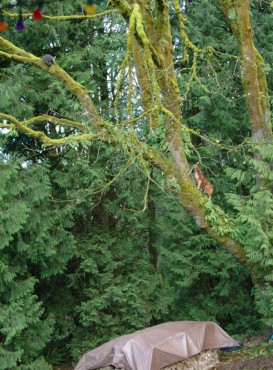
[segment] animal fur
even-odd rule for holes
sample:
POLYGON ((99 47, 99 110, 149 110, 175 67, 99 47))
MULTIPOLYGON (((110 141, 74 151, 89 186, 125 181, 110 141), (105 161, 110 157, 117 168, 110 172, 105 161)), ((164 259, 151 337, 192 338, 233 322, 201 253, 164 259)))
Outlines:
POLYGON ((194 175, 197 183, 197 189, 201 189, 199 188, 201 187, 207 195, 210 200, 211 198, 211 196, 214 190, 213 186, 212 185, 205 177, 203 173, 200 168, 199 163, 198 163, 193 166, 195 171, 194 175))

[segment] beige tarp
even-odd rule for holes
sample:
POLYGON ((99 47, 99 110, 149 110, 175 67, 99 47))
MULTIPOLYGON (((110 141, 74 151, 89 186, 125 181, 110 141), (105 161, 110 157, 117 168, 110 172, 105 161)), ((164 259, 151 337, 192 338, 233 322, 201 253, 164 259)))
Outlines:
POLYGON ((116 338, 85 354, 80 360, 75 369, 76 370, 89 370, 111 365, 118 367, 122 367, 128 370, 157 370, 165 366, 167 366, 209 349, 214 349, 223 347, 238 346, 238 343, 229 336, 226 332, 213 322, 180 321, 166 323, 155 326, 116 338))

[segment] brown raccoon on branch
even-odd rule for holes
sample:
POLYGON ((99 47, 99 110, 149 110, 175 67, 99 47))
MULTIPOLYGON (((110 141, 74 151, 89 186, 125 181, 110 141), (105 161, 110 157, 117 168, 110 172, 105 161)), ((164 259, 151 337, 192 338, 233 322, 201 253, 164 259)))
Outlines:
POLYGON ((201 186, 202 188, 207 195, 210 200, 214 189, 212 185, 205 177, 202 171, 201 171, 199 163, 195 163, 197 164, 193 165, 195 171, 194 175, 197 183, 197 189, 200 189, 201 186))

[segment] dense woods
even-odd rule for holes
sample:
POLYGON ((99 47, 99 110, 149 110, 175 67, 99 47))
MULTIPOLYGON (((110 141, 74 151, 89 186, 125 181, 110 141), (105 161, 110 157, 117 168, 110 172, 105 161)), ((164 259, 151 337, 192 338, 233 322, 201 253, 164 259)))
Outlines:
POLYGON ((272 161, 273 157, 271 114, 272 105, 273 11, 269 0, 179 0, 122 0, 100 1, 96 15, 85 15, 83 1, 44 1, 43 18, 40 22, 31 20, 32 1, 23 1, 24 32, 19 32, 14 29, 18 15, 17 2, 2 0, 3 15, 10 28, 0 34, 0 137, 1 147, 0 208, 0 369, 51 369, 55 365, 66 362, 75 363, 84 353, 111 338, 162 322, 174 320, 214 320, 231 334, 248 334, 273 326, 273 195, 272 161), (197 162, 214 189, 211 200, 195 184, 193 165, 197 162), (49 66, 41 58, 48 53, 56 59, 49 66))

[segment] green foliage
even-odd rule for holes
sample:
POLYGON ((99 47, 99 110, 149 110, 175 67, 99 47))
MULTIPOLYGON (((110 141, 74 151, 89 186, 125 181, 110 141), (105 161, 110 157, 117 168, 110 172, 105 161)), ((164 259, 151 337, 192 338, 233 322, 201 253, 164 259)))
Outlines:
POLYGON ((228 199, 236 210, 239 211, 237 225, 241 228, 242 240, 245 246, 249 260, 253 264, 256 278, 256 285, 255 289, 256 303, 266 325, 273 326, 272 315, 272 296, 273 292, 272 287, 273 276, 272 272, 273 260, 273 253, 272 249, 273 237, 272 221, 273 211, 273 199, 272 192, 268 189, 272 189, 273 181, 271 167, 273 156, 273 150, 272 143, 254 147, 254 151, 257 159, 250 157, 245 161, 245 168, 241 170, 228 170, 228 173, 237 181, 237 185, 242 184, 248 185, 248 194, 229 194, 228 199), (255 182, 251 178, 255 172, 255 182))
MULTIPOLYGON (((65 344, 75 361, 86 351, 116 336, 148 326, 153 322, 157 322, 167 310, 165 291, 161 286, 160 276, 151 264, 147 246, 149 237, 149 219, 147 214, 142 212, 144 196, 143 187, 146 178, 142 175, 140 177, 138 168, 133 166, 121 175, 116 177, 125 160, 121 153, 113 155, 113 149, 101 145, 90 149, 82 149, 81 160, 71 151, 66 153, 52 174, 56 195, 59 200, 69 200, 69 207, 73 215, 74 222, 73 233, 76 239, 77 249, 62 285, 67 290, 64 294, 70 296, 71 302, 65 313, 67 320, 57 323, 60 339, 59 343, 65 343, 65 331, 69 333, 71 338, 65 344), (115 176, 115 181, 111 187, 106 186, 115 176), (132 194, 130 188, 133 181, 135 190, 132 194)), ((57 318, 64 313, 55 298, 55 303, 51 308, 57 318)))
MULTIPOLYGON (((201 233, 169 193, 169 197, 153 184, 150 188, 146 214, 141 211, 143 207, 145 177, 139 175, 138 166, 129 167, 103 194, 97 192, 119 172, 124 159, 119 152, 114 157, 111 148, 101 145, 96 153, 94 145, 91 149, 82 151, 79 162, 77 153, 69 152, 61 159, 52 176, 59 200, 63 199, 64 194, 74 215, 74 232, 77 242, 77 251, 68 274, 62 284, 71 303, 67 306, 65 314, 68 319, 57 324, 60 343, 66 346, 75 361, 86 351, 112 338, 162 321, 191 319, 198 320, 214 320, 236 332, 240 330, 256 330, 259 325, 250 292, 251 287, 248 274, 233 258, 204 234, 201 233), (64 331, 72 332, 72 338, 68 341, 64 331), (134 192, 130 192, 133 185, 134 192)), ((64 314, 56 300, 51 308, 57 317, 64 314)), ((162 175, 155 170, 152 175, 154 181, 160 185, 162 175)))
POLYGON ((50 200, 50 187, 46 168, 41 166, 24 166, 19 163, 2 163, 1 168, 1 225, 0 292, 0 342, 1 354, 0 369, 28 369, 49 368, 42 357, 42 352, 51 337, 55 322, 54 317, 46 313, 43 302, 39 297, 40 293, 37 287, 42 283, 43 279, 47 279, 51 276, 62 272, 73 250, 73 238, 65 231, 64 227, 69 225, 69 221, 64 219, 70 216, 57 209, 49 210, 50 200))
POLYGON ((168 293, 171 300, 168 313, 163 320, 212 320, 217 322, 232 333, 256 331, 259 327, 259 319, 253 305, 253 299, 251 295, 251 282, 247 270, 240 265, 235 258, 230 256, 227 252, 204 233, 200 232, 186 213, 181 213, 180 206, 170 200, 164 203, 167 209, 162 209, 157 218, 156 230, 163 230, 157 241, 157 248, 160 254, 160 262, 159 267, 163 276, 164 286, 168 289, 168 293))

